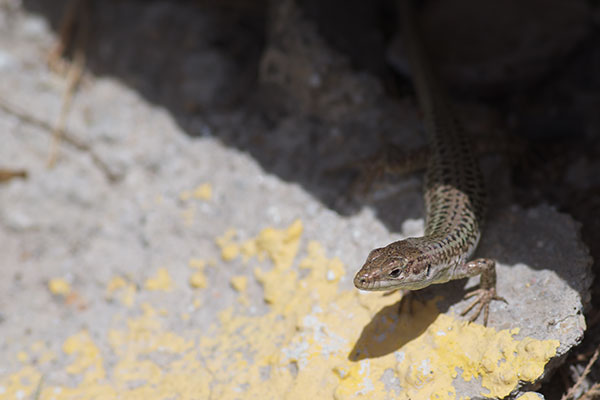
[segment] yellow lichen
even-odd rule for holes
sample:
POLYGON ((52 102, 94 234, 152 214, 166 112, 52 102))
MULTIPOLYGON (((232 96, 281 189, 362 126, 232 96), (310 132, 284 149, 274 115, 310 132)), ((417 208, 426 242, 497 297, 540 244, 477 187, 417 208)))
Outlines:
POLYGON ((193 194, 194 198, 207 201, 211 199, 212 197, 212 186, 208 183, 206 183, 199 186, 195 189, 194 188, 193 194))
POLYGON ((48 287, 51 292, 56 295, 65 296, 69 295, 71 292, 71 287, 69 283, 65 279, 59 278, 52 278, 48 283, 48 287))
POLYGON ((201 271, 196 271, 190 276, 189 280, 189 284, 194 288, 201 289, 206 287, 207 285, 207 280, 205 274, 201 271))
POLYGON ((107 285, 106 291, 106 295, 107 299, 112 299, 117 291, 119 295, 118 298, 121 303, 126 306, 129 307, 133 306, 135 299, 135 295, 137 291, 135 284, 129 282, 124 278, 120 276, 117 276, 112 278, 110 282, 107 285))
POLYGON ((172 290, 173 284, 172 280, 166 268, 159 268, 157 272, 156 276, 147 279, 145 283, 145 287, 147 290, 162 291, 168 291, 172 290))
POLYGON ((111 294, 119 289, 123 288, 127 286, 127 282, 126 281, 123 277, 118 276, 111 278, 111 280, 107 285, 107 289, 106 287, 107 294, 111 294))
MULTIPOLYGON (((425 303, 413 302, 410 310, 398 311, 401 294, 363 293, 353 289, 342 289, 338 286, 347 274, 340 260, 327 257, 325 249, 316 242, 309 242, 299 258, 302 224, 298 221, 286 229, 266 228, 254 238, 238 244, 234 239, 235 233, 226 234, 218 240, 220 247, 235 246, 248 261, 270 260, 254 269, 254 276, 263 285, 264 297, 269 306, 265 312, 247 315, 231 306, 219 312, 217 324, 171 329, 168 315, 179 316, 178 321, 190 319, 189 310, 158 309, 149 304, 141 304, 139 316, 127 318, 116 318, 104 337, 96 338, 109 346, 116 363, 106 363, 100 348, 85 330, 65 340, 62 350, 72 358, 71 364, 63 367, 66 372, 79 377, 78 383, 68 386, 57 386, 48 381, 41 390, 40 399, 72 400, 78 398, 124 398, 154 400, 166 398, 223 400, 252 399, 280 399, 297 400, 309 398, 338 399, 453 399, 461 396, 453 386, 456 379, 481 382, 481 396, 503 397, 517 387, 519 381, 534 381, 542 372, 545 364, 555 353, 559 342, 535 340, 531 338, 515 339, 518 329, 500 331, 465 322, 438 312, 436 298, 425 303), (388 394, 382 378, 384 374, 399 388, 388 394)), ((42 374, 36 369, 26 364, 21 370, 0 379, 0 390, 11 396, 32 394, 42 374)), ((167 272, 163 269, 146 289, 171 287, 167 272)), ((248 281, 245 275, 231 278, 231 285, 244 295, 248 281)), ((123 290, 129 283, 117 280, 108 285, 111 291, 123 290)), ((217 307, 220 300, 207 297, 204 302, 204 307, 217 307)), ((202 273, 205 263, 189 261, 196 273, 202 273)), ((203 303, 194 298, 192 307, 197 308, 203 303)))
POLYGON ((189 258, 188 264, 190 268, 203 269, 206 265, 206 261, 196 258, 191 258, 190 260, 189 258))
POLYGON ((63 345, 64 354, 76 356, 75 360, 65 368, 65 371, 70 374, 82 376, 83 382, 90 384, 104 379, 106 375, 103 364, 103 359, 99 349, 94 342, 87 331, 82 331, 73 335, 66 340, 63 345))
POLYGON ((192 190, 185 190, 179 193, 179 199, 184 202, 190 200, 192 197, 196 199, 208 201, 212 198, 212 186, 208 183, 204 183, 192 190))
POLYGON ((217 238, 216 241, 217 245, 221 248, 221 256, 224 261, 230 261, 234 259, 239 255, 240 247, 237 243, 233 242, 233 238, 237 235, 236 230, 230 229, 222 236, 217 238))
POLYGON ((202 301, 199 299, 197 298, 193 300, 193 305, 194 309, 199 309, 202 305, 202 301))
POLYGON ((23 351, 19 351, 17 354, 17 359, 22 363, 26 363, 29 359, 29 355, 25 352, 23 351))
POLYGON ((42 375, 37 369, 32 366, 26 366, 16 372, 8 375, 4 377, 0 378, 0 399, 22 399, 31 398, 35 391, 42 377, 42 375))
POLYGON ((196 258, 191 258, 188 262, 189 267, 194 269, 196 271, 189 277, 189 283, 193 288, 200 289, 207 287, 207 279, 204 273, 204 269, 207 263, 204 260, 196 258))
POLYGON ((232 288, 239 292, 243 292, 247 289, 248 281, 247 277, 243 276, 235 276, 230 279, 230 284, 232 288))

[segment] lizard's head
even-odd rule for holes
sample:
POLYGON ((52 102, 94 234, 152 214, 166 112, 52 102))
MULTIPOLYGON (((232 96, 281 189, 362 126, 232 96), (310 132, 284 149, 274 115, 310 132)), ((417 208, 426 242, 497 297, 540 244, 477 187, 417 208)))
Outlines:
POLYGON ((385 247, 372 250, 368 256, 366 261, 354 278, 354 284, 358 289, 374 291, 379 290, 405 289, 414 290, 422 288, 429 285, 433 278, 431 275, 431 266, 424 256, 422 251, 415 245, 411 239, 407 239, 393 243, 385 247))

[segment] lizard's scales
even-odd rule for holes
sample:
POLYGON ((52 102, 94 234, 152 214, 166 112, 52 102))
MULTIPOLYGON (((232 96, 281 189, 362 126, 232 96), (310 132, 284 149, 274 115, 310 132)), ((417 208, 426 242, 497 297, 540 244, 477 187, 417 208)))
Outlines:
POLYGON ((354 281, 358 288, 368 290, 383 290, 399 288, 415 290, 437 283, 481 274, 481 289, 475 293, 477 297, 475 304, 482 303, 475 314, 475 318, 484 307, 486 321, 490 300, 503 300, 495 294, 495 269, 493 260, 483 259, 467 262, 478 244, 485 208, 486 199, 482 174, 469 142, 428 62, 419 38, 414 14, 410 0, 403 0, 401 12, 404 29, 404 42, 418 100, 423 113, 424 126, 430 143, 430 156, 425 177, 424 193, 426 214, 425 233, 423 237, 409 238, 372 251, 354 281))
POLYGON ((425 130, 428 136, 431 148, 429 161, 425 178, 425 198, 426 214, 425 235, 433 244, 438 242, 439 251, 430 253, 431 257, 463 254, 467 257, 475 250, 480 234, 480 226, 483 220, 486 199, 482 174, 470 144, 464 134, 461 126, 451 109, 451 105, 447 100, 428 63, 423 62, 426 56, 417 34, 414 13, 410 12, 410 1, 402 1, 404 7, 402 11, 405 35, 405 42, 416 92, 423 115, 425 130))

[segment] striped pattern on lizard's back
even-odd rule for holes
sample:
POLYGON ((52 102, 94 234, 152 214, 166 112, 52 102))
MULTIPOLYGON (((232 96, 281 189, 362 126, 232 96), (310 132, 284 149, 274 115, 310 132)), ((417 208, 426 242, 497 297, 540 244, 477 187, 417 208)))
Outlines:
POLYGON ((482 259, 466 262, 478 244, 485 208, 486 199, 482 174, 469 142, 429 64, 418 36, 415 17, 410 0, 403 0, 401 10, 405 47, 419 104, 423 114, 424 127, 430 143, 430 156, 425 177, 424 193, 426 214, 425 233, 423 237, 405 239, 371 251, 364 265, 356 275, 354 282, 356 287, 366 290, 410 289, 415 290, 434 284, 481 274, 480 290, 475 292, 476 300, 466 312, 479 303, 474 320, 484 308, 486 323, 490 300, 502 300, 495 292, 495 265, 492 260, 482 259))

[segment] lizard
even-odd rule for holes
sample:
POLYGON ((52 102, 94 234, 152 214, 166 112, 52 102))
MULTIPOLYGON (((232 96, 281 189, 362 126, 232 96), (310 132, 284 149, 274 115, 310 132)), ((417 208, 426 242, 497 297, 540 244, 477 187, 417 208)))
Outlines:
MULTIPOLYGON (((371 291, 403 289, 411 291, 457 279, 480 275, 479 288, 468 293, 465 297, 475 299, 462 313, 462 317, 475 309, 469 321, 474 322, 483 310, 484 326, 488 321, 490 303, 494 300, 507 301, 497 294, 495 261, 488 258, 480 258, 469 261, 479 242, 486 206, 486 195, 482 173, 471 145, 440 83, 437 79, 419 37, 415 14, 411 0, 401 0, 400 5, 405 47, 417 99, 422 112, 424 129, 430 145, 424 183, 424 195, 426 215, 424 236, 408 238, 371 251, 362 267, 354 277, 354 285, 359 289, 371 291)), ((400 162, 400 169, 404 172, 408 169, 406 163, 400 162)))

